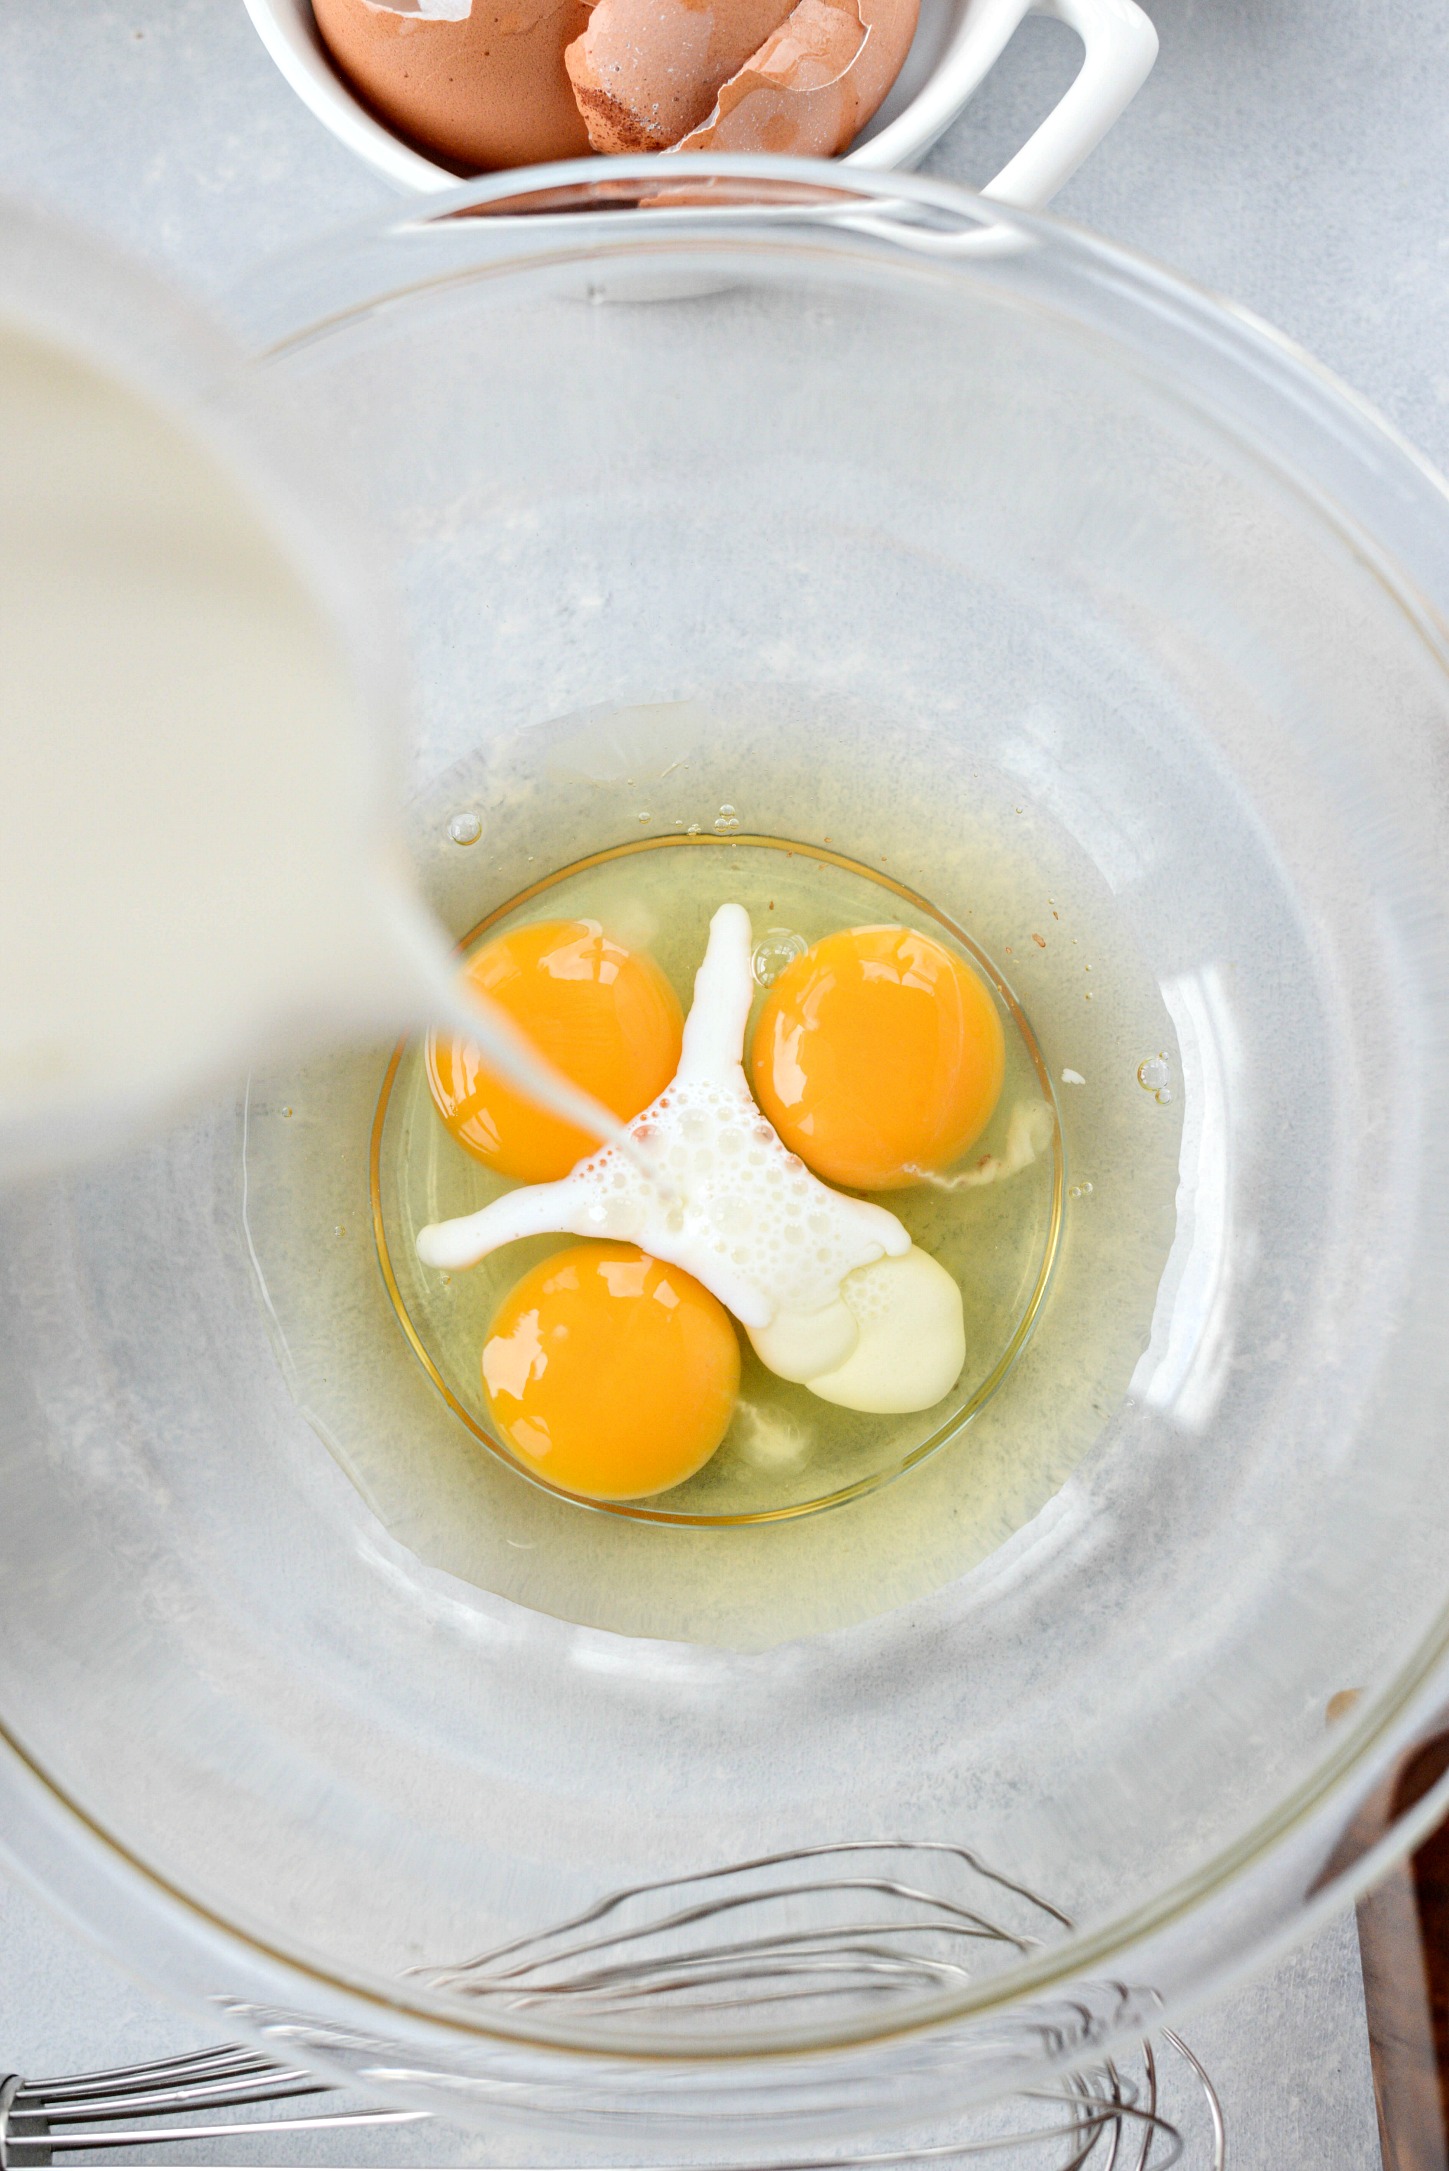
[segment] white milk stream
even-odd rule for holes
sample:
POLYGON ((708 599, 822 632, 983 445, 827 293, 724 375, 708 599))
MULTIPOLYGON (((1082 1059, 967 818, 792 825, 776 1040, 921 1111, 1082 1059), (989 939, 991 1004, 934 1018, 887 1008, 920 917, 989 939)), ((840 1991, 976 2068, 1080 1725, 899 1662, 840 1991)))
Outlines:
POLYGON ((111 1146, 285 1042, 436 1024, 464 1030, 513 1083, 598 1138, 623 1139, 606 1112, 533 1057, 514 1027, 460 994, 447 939, 415 895, 394 840, 388 750, 360 700, 344 638, 278 527, 217 450, 118 376, 31 328, 0 320, 0 1172, 19 1172, 111 1146))

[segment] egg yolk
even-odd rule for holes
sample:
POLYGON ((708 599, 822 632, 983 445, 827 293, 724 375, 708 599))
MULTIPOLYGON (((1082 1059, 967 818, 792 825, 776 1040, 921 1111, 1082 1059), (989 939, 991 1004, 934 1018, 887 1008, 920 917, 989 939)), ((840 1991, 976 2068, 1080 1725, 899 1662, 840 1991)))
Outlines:
POLYGON ((664 1491, 694 1475, 714 1453, 730 1424, 738 1391, 740 1359, 737 1335, 723 1306, 695 1278, 624 1243, 586 1242, 555 1254, 522 1278, 502 1302, 482 1352, 482 1375, 490 1407, 505 1441, 523 1465, 564 1490, 600 1500, 634 1500, 664 1491))
POLYGON ((822 1179, 867 1192, 904 1187, 954 1162, 984 1130, 1002 1090, 1005 1059, 1004 1033, 992 995, 983 980, 940 941, 902 926, 867 926, 831 934, 791 963, 772 986, 758 1020, 751 1047, 752 1085, 762 1108, 784 1143, 822 1179))
MULTIPOLYGON (((492 939, 467 960, 464 979, 498 1004, 558 1070, 626 1122, 648 1106, 671 1080, 679 1062, 683 1012, 672 987, 652 958, 615 942, 592 920, 535 922, 492 939)), ((433 1034, 427 1042, 426 1068, 433 1099, 450 1133, 470 1154, 500 1173, 532 1183, 562 1177, 599 1143, 587 1133, 538 1108, 495 1075, 467 1041, 433 1034)))

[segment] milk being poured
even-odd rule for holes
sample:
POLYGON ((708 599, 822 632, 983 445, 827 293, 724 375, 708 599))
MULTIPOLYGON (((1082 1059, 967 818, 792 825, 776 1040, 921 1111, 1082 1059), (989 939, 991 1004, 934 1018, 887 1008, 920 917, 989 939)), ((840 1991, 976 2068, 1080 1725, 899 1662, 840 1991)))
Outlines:
POLYGON ((0 926, 0 1173, 106 1148, 274 1045, 433 1022, 465 1027, 499 1072, 598 1138, 618 1138, 613 1119, 531 1056, 517 1031, 459 995, 446 939, 415 896, 393 841, 388 746, 352 675, 343 635, 262 504, 200 436, 111 373, 23 323, 0 318, 0 926))

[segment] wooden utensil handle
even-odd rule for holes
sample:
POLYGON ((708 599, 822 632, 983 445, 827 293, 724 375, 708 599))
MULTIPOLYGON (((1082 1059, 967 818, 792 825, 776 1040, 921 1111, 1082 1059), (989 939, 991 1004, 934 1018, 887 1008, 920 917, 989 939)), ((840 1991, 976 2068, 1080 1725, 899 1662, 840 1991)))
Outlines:
MULTIPOLYGON (((1449 1824, 1443 1823, 1357 1905, 1357 1917, 1375 2095, 1384 2171, 1449 2171, 1449 1824)), ((1419 1745, 1404 1760, 1387 1791, 1382 1830, 1409 1812, 1449 1768, 1448 1728, 1419 1745)))

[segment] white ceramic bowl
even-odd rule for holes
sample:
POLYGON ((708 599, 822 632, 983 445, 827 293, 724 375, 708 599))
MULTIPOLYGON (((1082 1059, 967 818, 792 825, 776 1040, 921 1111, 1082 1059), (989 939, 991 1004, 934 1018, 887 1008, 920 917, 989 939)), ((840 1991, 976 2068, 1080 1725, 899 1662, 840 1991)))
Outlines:
MULTIPOLYGON (((917 33, 901 75, 864 135, 846 156, 848 162, 874 170, 910 169, 917 165, 965 107, 1028 12, 1062 19, 1080 36, 1085 52, 1080 70, 1062 99, 983 193, 1009 204, 1030 208, 1045 204, 1095 148, 1143 83, 1157 55, 1157 35, 1136 0, 923 0, 917 33)), ((352 92, 335 69, 318 32, 310 0, 245 0, 250 17, 270 55, 300 98, 335 136, 384 177, 403 187, 425 192, 456 187, 459 173, 426 157, 384 126, 352 92)))

